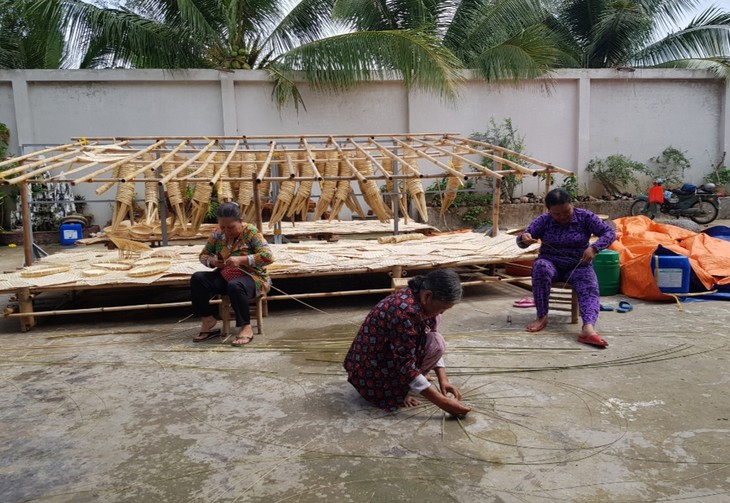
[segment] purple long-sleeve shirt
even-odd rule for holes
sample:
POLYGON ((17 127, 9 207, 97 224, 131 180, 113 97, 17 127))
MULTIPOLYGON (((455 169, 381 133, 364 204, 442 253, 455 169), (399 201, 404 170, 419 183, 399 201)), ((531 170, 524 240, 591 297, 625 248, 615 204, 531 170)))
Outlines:
MULTIPOLYGON (((580 208, 574 208, 570 222, 564 227, 553 219, 549 212, 538 216, 524 231, 541 242, 539 257, 550 259, 557 267, 574 268, 578 264, 584 252, 588 247, 591 236, 595 234, 598 238, 591 246, 598 251, 605 249, 612 244, 616 237, 614 229, 590 211, 580 208)), ((529 245, 521 243, 522 233, 516 237, 519 248, 525 248, 529 245)))

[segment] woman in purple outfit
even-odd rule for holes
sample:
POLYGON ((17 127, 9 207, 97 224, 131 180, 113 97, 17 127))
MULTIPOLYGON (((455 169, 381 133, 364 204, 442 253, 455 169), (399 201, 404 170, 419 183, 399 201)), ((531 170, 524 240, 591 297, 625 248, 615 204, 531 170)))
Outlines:
POLYGON ((595 328, 600 309, 600 298, 598 282, 592 264, 592 260, 598 252, 610 246, 616 237, 615 231, 589 210, 574 208, 570 194, 561 188, 552 189, 546 196, 545 203, 548 211, 535 219, 517 239, 518 246, 524 248, 534 243, 541 242, 539 253, 532 270, 533 295, 537 311, 537 318, 526 326, 527 331, 534 332, 542 330, 548 323, 548 302, 552 283, 556 281, 566 281, 573 285, 577 294, 580 313, 583 323, 582 329, 578 338, 579 342, 599 347, 607 347, 608 343, 597 334, 595 328), (589 245, 592 234, 598 236, 598 240, 589 245))

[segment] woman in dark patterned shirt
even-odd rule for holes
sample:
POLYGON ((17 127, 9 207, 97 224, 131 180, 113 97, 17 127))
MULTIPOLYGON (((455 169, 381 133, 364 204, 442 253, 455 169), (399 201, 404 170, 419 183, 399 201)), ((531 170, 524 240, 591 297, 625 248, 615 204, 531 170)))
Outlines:
POLYGON ((392 294, 379 302, 367 316, 352 344, 344 362, 344 367, 348 373, 348 380, 366 400, 375 406, 390 411, 400 407, 418 405, 419 401, 408 393, 419 394, 447 412, 459 416, 465 415, 471 409, 460 402, 461 394, 458 388, 450 383, 446 375, 442 357, 445 346, 442 336, 437 332, 440 315, 461 300, 462 290, 458 275, 451 269, 433 270, 427 276, 417 276, 410 280, 407 287, 392 294), (440 391, 431 385, 425 376, 431 369, 435 369, 440 391))
POLYGON ((548 212, 537 217, 517 239, 518 246, 524 248, 540 240, 541 244, 538 258, 533 265, 532 274, 533 295, 537 311, 537 319, 527 325, 527 331, 534 332, 542 330, 548 323, 548 304, 551 286, 554 281, 568 281, 576 290, 583 326, 578 338, 579 342, 598 347, 607 347, 608 343, 597 334, 595 328, 600 309, 600 298, 598 281, 591 262, 597 253, 611 245, 617 236, 614 229, 590 211, 573 207, 571 195, 563 189, 558 188, 552 190, 546 195, 545 202, 548 212), (599 237, 592 245, 589 241, 593 234, 599 237))
POLYGON ((235 346, 242 346, 252 341, 254 337, 250 322, 249 301, 266 292, 272 283, 264 267, 274 262, 270 247, 256 227, 241 221, 240 207, 235 203, 227 202, 220 205, 217 212, 218 220, 218 228, 212 233, 199 257, 201 263, 215 270, 207 272, 195 272, 191 278, 191 296, 194 315, 202 318, 200 333, 193 340, 198 342, 220 335, 220 330, 215 328, 217 321, 215 316, 216 310, 209 302, 212 297, 219 294, 228 295, 236 317, 239 333, 232 343, 235 346))

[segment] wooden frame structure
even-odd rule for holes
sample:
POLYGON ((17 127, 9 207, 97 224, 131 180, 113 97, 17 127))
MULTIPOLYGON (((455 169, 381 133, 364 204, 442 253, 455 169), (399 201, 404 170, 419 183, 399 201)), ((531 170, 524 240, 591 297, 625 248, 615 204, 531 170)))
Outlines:
MULTIPOLYGON (((302 201, 308 199, 316 182, 320 187, 320 197, 315 214, 317 218, 331 207, 331 218, 336 218, 344 204, 354 213, 363 211, 350 184, 358 184, 365 202, 382 222, 397 218, 406 208, 405 199, 409 196, 425 221, 425 199, 421 180, 449 177, 449 187, 456 187, 469 178, 488 177, 494 181, 493 228, 497 233, 502 177, 511 174, 545 177, 546 188, 550 187, 552 174, 573 175, 570 171, 511 150, 465 137, 457 133, 411 133, 398 134, 183 137, 98 137, 76 138, 70 143, 48 148, 0 162, 0 167, 16 166, 0 172, 0 184, 20 185, 23 222, 30 221, 27 183, 99 184, 97 195, 117 187, 116 203, 110 233, 119 232, 122 223, 132 210, 132 198, 136 182, 145 184, 146 221, 134 225, 143 228, 135 233, 133 229, 121 237, 144 240, 145 233, 160 232, 165 243, 169 232, 192 233, 199 227, 213 188, 217 189, 219 201, 238 201, 248 220, 262 228, 260 201, 272 194, 273 214, 269 225, 302 211, 302 201), (384 202, 376 181, 383 181, 392 195, 390 207, 384 202), (481 165, 482 160, 491 160, 494 170, 481 165), (172 221, 168 226, 167 205, 172 209, 172 221), (459 170, 464 164, 475 171, 465 172, 459 170), (192 197, 184 197, 192 189, 192 197), (272 185, 278 189, 270 193, 272 185)), ((33 262, 30 228, 25 224, 25 264, 33 262)))
MULTIPOLYGON (((411 200, 423 219, 427 220, 422 180, 448 178, 446 195, 454 194, 466 179, 487 177, 493 180, 493 236, 498 233, 501 180, 506 175, 544 176, 546 189, 550 188, 552 174, 573 175, 571 171, 514 151, 465 137, 457 133, 411 133, 407 134, 313 135, 215 137, 97 137, 75 138, 69 143, 44 149, 0 162, 0 184, 19 185, 23 215, 25 265, 33 263, 28 187, 30 183, 98 184, 97 195, 116 187, 116 201, 111 225, 105 232, 126 239, 148 241, 144 232, 159 231, 166 245, 168 234, 191 235, 197 232, 214 187, 220 201, 237 201, 249 222, 255 223, 262 231, 262 204, 267 198, 272 204, 271 226, 307 209, 307 203, 317 184, 320 192, 315 215, 318 219, 326 210, 334 220, 345 205, 354 213, 364 213, 351 184, 357 184, 362 198, 381 222, 394 222, 394 234, 398 233, 399 214, 407 218, 407 198, 411 200), (132 197, 137 183, 145 186, 145 219, 126 228, 122 224, 133 208, 132 197), (390 204, 385 202, 377 181, 385 182, 390 204), (492 169, 483 166, 485 160, 491 161, 492 169), (466 165, 473 171, 462 171, 466 165), (143 230, 135 233, 135 226, 143 230)), ((29 330, 35 323, 35 316, 117 311, 189 305, 185 302, 33 313, 33 297, 43 292, 94 290, 104 286, 59 286, 26 287, 15 290, 20 312, 8 314, 21 320, 21 330, 29 330)), ((350 272, 354 274, 389 272, 393 278, 400 278, 409 270, 422 269, 427 266, 412 264, 350 272)), ((478 263, 456 263, 448 265, 479 268, 477 283, 502 279, 489 276, 483 266, 496 263, 486 257, 478 263)), ((390 291, 376 290, 297 294, 297 298, 327 297, 390 291)), ((150 286, 181 286, 187 284, 188 278, 160 278, 150 286)), ((297 277, 279 270, 272 278, 297 277)), ((141 285, 121 283, 112 287, 137 287, 141 285)))

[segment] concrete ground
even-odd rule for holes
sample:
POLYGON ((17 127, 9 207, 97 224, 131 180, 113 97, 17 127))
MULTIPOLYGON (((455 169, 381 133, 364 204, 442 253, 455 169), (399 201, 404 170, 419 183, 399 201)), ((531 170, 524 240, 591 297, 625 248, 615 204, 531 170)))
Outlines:
MULTIPOLYGON (((0 502, 16 502, 367 502, 426 501, 543 503, 552 502, 730 502, 730 373, 728 343, 729 302, 648 303, 619 296, 602 298, 604 304, 630 300, 634 309, 627 313, 603 312, 597 327, 611 347, 600 351, 575 342, 579 328, 565 316, 555 315, 545 331, 528 335, 523 328, 535 313, 511 305, 526 292, 505 284, 467 288, 464 300, 444 316, 443 331, 447 340, 447 371, 474 409, 463 422, 447 417, 430 405, 388 414, 368 406, 347 382, 340 362, 361 321, 378 296, 311 301, 312 308, 296 303, 271 303, 264 334, 243 350, 211 342, 191 343, 198 324, 181 311, 46 318, 30 333, 17 333, 17 322, 0 318, 0 502)), ((22 251, 1 249, 1 269, 22 263, 22 251)))

